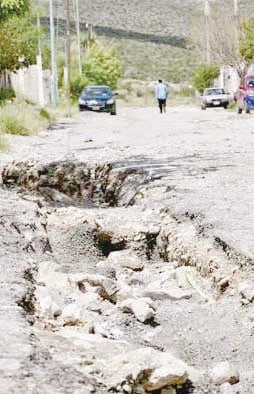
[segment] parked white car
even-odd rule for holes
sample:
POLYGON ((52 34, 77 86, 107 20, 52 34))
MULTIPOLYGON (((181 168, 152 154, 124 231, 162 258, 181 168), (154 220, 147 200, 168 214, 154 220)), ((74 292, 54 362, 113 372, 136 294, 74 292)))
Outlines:
POLYGON ((226 110, 231 100, 230 94, 225 92, 224 89, 220 88, 208 88, 206 89, 205 89, 203 94, 201 97, 201 107, 204 111, 208 107, 224 107, 226 110))

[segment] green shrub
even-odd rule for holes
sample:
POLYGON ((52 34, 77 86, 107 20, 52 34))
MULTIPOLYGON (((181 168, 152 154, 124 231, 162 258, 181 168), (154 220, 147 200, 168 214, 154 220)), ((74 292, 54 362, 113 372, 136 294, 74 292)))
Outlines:
POLYGON ((50 122, 48 118, 47 111, 41 109, 34 105, 29 104, 22 100, 15 100, 15 102, 4 105, 1 109, 0 114, 0 132, 3 133, 23 135, 23 136, 32 134, 48 128, 50 122))
POLYGON ((119 79, 122 75, 122 70, 114 47, 104 47, 99 41, 95 41, 89 52, 87 57, 84 62, 82 69, 84 74, 92 83, 101 84, 107 84, 113 89, 117 88, 117 83, 119 79))
POLYGON ((246 62, 250 63, 253 61, 254 57, 254 19, 253 17, 243 22, 241 26, 241 33, 242 31, 240 42, 240 52, 241 56, 245 59, 246 62))
POLYGON ((42 107, 39 111, 39 113, 40 117, 49 121, 51 121, 51 116, 49 112, 43 108, 42 107))
POLYGON ((1 131, 8 134, 19 135, 21 135, 26 136, 24 135, 29 135, 29 130, 25 127, 23 125, 18 119, 13 118, 9 117, 5 117, 5 118, 1 120, 1 131))
POLYGON ((0 101, 4 102, 8 100, 13 100, 11 99, 15 98, 15 93, 13 89, 11 88, 2 88, 4 89, 0 89, 0 101))
POLYGON ((229 104, 228 109, 231 110, 235 110, 237 108, 237 104, 235 100, 232 100, 229 104))
POLYGON ((101 85, 108 85, 112 89, 116 89, 119 78, 122 76, 122 69, 115 50, 114 47, 107 47, 102 45, 99 41, 95 40, 93 44, 87 53, 86 53, 82 67, 82 75, 76 74, 72 77, 71 84, 71 93, 74 98, 78 96, 83 88, 88 85, 92 84, 101 85))
POLYGON ((74 98, 78 97, 81 92, 83 88, 90 84, 90 82, 88 78, 84 74, 80 75, 77 72, 73 77, 71 81, 71 93, 73 98, 74 98))
MULTIPOLYGON (((0 71, 4 72, 5 70, 14 71, 20 68, 22 64, 26 66, 30 64, 34 64, 36 60, 36 51, 38 43, 38 31, 37 27, 34 23, 34 16, 30 13, 26 13, 23 17, 13 16, 4 21, 0 19, 1 22, 0 27, 0 71), (24 57, 24 62, 19 61, 20 56, 24 57)), ((3 0, 0 3, 1 4, 0 11, 1 12, 3 0)), ((14 4, 14 1, 10 2, 14 4)))
POLYGON ((183 87, 179 90, 178 95, 182 97, 195 97, 195 89, 192 87, 185 86, 183 87))
POLYGON ((210 88, 213 84, 215 79, 219 77, 220 71, 218 66, 210 65, 201 65, 196 71, 194 75, 193 82, 194 85, 197 90, 201 93, 203 92, 205 88, 210 88))

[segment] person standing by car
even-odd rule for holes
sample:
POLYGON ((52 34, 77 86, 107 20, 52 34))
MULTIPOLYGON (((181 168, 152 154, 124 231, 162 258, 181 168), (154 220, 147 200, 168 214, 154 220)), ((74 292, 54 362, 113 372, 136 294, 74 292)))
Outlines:
POLYGON ((168 89, 161 79, 159 79, 157 84, 155 88, 155 96, 158 101, 158 102, 160 113, 166 112, 166 103, 168 96, 168 89))

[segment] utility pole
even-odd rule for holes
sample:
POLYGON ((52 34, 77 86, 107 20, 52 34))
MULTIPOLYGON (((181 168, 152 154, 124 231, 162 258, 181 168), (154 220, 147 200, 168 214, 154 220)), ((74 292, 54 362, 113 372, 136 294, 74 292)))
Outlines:
MULTIPOLYGON (((234 14, 234 18, 235 38, 235 44, 236 42, 235 49, 237 54, 239 57, 240 47, 240 20, 239 9, 238 0, 233 0, 234 14)), ((243 61, 239 64, 238 65, 238 77, 240 74, 240 79, 242 79, 246 71, 246 65, 244 61, 243 61)), ((241 83, 243 81, 240 81, 240 85, 241 83)))
POLYGON ((71 46, 70 27, 70 0, 66 0, 66 66, 67 70, 66 77, 66 94, 68 106, 69 116, 70 114, 70 89, 71 69, 71 46))
POLYGON ((55 32, 54 19, 53 0, 49 0, 50 23, 50 33, 51 53, 51 96, 52 102, 54 106, 57 106, 58 102, 57 77, 56 53, 55 42, 55 32))
POLYGON ((233 0, 234 2, 234 15, 237 19, 238 17, 238 10, 239 12, 238 4, 238 0, 233 0))
POLYGON ((87 50, 89 53, 92 38, 93 34, 93 25, 90 23, 86 23, 87 33, 87 50))
POLYGON ((239 20, 239 13, 238 0, 233 0, 234 12, 234 21, 236 33, 236 38, 238 45, 239 43, 239 30, 240 26, 238 25, 240 25, 239 20))
POLYGON ((40 106, 44 108, 45 102, 44 96, 43 77, 42 61, 41 48, 40 29, 40 18, 38 13, 37 16, 37 20, 38 40, 38 51, 36 59, 37 60, 38 78, 38 101, 40 106))
POLYGON ((75 0, 76 16, 76 25, 77 35, 78 53, 78 64, 79 74, 82 75, 82 69, 81 52, 81 46, 80 29, 80 22, 79 5, 79 0, 75 0))
POLYGON ((206 44, 206 63, 209 64, 210 64, 211 60, 210 51, 210 32, 209 25, 210 9, 210 5, 209 0, 205 0, 204 7, 205 26, 206 44))
POLYGON ((90 47, 92 39, 93 39, 93 24, 89 23, 88 26, 88 35, 89 47, 90 47))
POLYGON ((238 0, 233 0, 234 12, 234 18, 235 32, 235 37, 237 45, 238 47, 239 45, 239 32, 240 26, 239 19, 239 15, 238 0))

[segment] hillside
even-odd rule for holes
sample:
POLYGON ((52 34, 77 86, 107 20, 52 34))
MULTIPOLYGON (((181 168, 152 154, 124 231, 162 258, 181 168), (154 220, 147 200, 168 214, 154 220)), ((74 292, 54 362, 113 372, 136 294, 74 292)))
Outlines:
MULTIPOLYGON (((187 81, 191 79, 193 69, 203 59, 198 59, 192 51, 187 48, 186 37, 188 37, 189 27, 196 15, 203 10, 204 0, 131 0, 127 2, 123 0, 92 0, 79 0, 80 12, 80 20, 83 32, 86 33, 86 23, 92 24, 97 35, 117 45, 127 77, 146 79, 153 79, 159 77, 176 82, 183 80, 187 81)), ((254 11, 254 6, 250 0, 239 0, 239 8, 242 15, 247 15, 250 10, 254 11)), ((65 2, 61 0, 55 0, 56 17, 61 19, 65 17, 65 2)), ((75 15, 74 6, 71 10, 73 19, 75 15)), ((233 0, 228 0, 228 4, 233 4, 233 0)), ((225 1, 225 9, 227 8, 225 1)))
MULTIPOLYGON (((200 7, 202 0, 141 0, 129 0, 128 2, 123 0, 79 0, 80 16, 81 22, 90 23, 96 26, 102 26, 115 29, 119 29, 130 33, 134 32, 155 34, 159 36, 175 35, 182 37, 186 32, 188 27, 188 23, 191 17, 200 7)), ((54 4, 60 17, 65 14, 65 1, 59 0, 54 0, 54 4)), ((41 0, 40 3, 48 4, 48 0, 41 0)))

